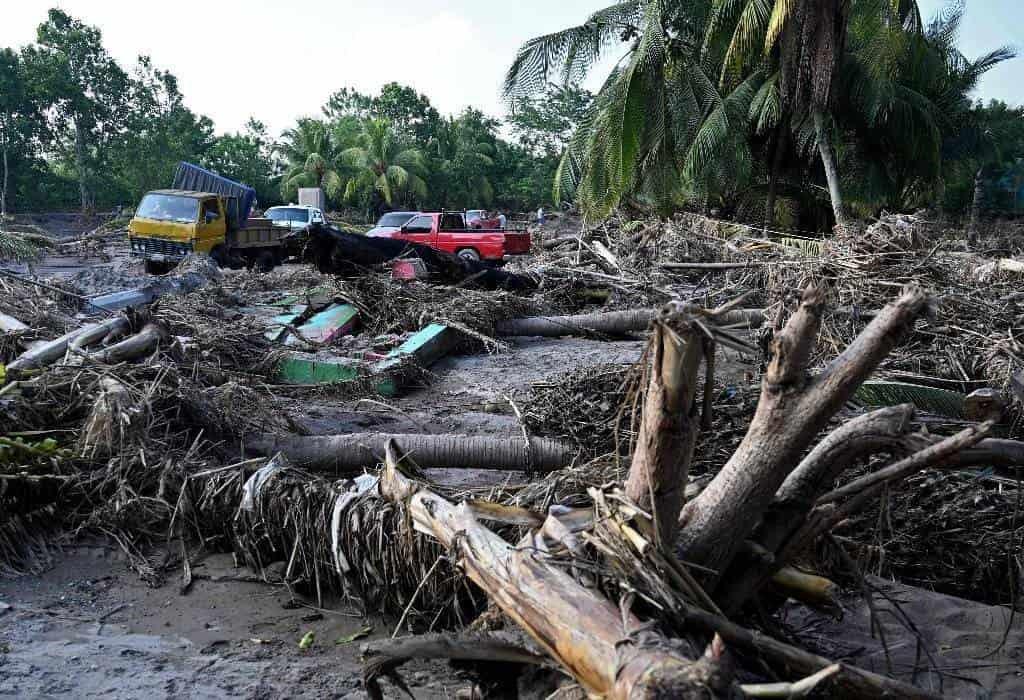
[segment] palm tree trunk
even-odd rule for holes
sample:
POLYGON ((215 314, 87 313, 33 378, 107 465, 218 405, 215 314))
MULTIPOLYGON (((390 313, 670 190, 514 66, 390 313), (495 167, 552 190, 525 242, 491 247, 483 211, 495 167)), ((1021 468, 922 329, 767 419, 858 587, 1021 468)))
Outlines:
POLYGON ((0 230, 2 230, 6 220, 7 210, 7 197, 9 178, 9 167, 7 142, 5 137, 2 146, 2 153, 3 171, 2 184, 0 184, 0 230))
POLYGON ((75 150, 76 166, 78 173, 79 186, 81 206, 83 212, 89 208, 90 201, 89 192, 87 181, 88 175, 86 161, 86 143, 85 131, 80 122, 80 117, 75 117, 75 150))
POLYGON ((778 178, 782 165, 786 143, 788 118, 784 115, 777 129, 777 134, 771 168, 769 175, 765 217, 765 229, 771 228, 774 224, 777 193, 778 178))
POLYGON ((814 109, 813 114, 814 123, 820 155, 824 168, 831 201, 837 225, 845 226, 848 221, 845 212, 835 155, 825 127, 824 113, 819 109, 814 109))
POLYGON ((974 184, 974 190, 967 232, 967 244, 969 248, 973 248, 977 244, 978 234, 978 228, 982 201, 984 194, 983 168, 980 168, 975 175, 974 184))

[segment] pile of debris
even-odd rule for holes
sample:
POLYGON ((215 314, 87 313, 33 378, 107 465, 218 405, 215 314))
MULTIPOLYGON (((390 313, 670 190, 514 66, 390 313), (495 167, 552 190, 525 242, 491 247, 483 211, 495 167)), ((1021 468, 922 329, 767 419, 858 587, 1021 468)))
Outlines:
MULTIPOLYGON (((72 290, 6 281, 17 299, 0 309, 26 327, 6 328, 0 348, 7 375, 0 396, 0 575, 40 570, 49 552, 43 528, 89 529, 110 534, 129 553, 136 569, 155 584, 175 564, 191 584, 191 565, 210 550, 231 550, 258 574, 324 601, 334 594, 397 617, 400 628, 416 631, 516 625, 529 642, 501 637, 503 653, 557 665, 587 693, 611 697, 707 697, 731 693, 801 695, 816 687, 847 697, 933 697, 930 691, 824 658, 774 638, 765 622, 787 596, 827 611, 835 605, 835 585, 820 574, 853 581, 864 570, 965 595, 990 587, 993 602, 1015 602, 1020 581, 1012 553, 1024 531, 1015 514, 1020 492, 1006 477, 1024 462, 1012 397, 1024 352, 1014 340, 1019 311, 1007 270, 980 284, 923 216, 892 216, 819 245, 795 237, 766 239, 749 228, 685 214, 670 221, 613 221, 538 243, 539 253, 494 276, 424 251, 435 277, 396 280, 379 266, 393 250, 333 233, 319 272, 304 268, 218 276, 193 269, 204 281, 84 300, 72 290), (289 418, 283 402, 329 387, 358 396, 392 396, 445 353, 504 350, 515 335, 618 337, 646 334, 646 348, 638 364, 581 368, 535 385, 520 403, 521 437, 373 434, 309 436, 289 418), (426 478, 426 467, 469 467, 526 472, 531 480, 481 489, 449 487, 426 478), (154 558, 148 544, 168 538, 181 548, 154 558), (738 357, 755 369, 723 372, 725 360, 738 357), (360 256, 341 261, 339 240, 360 256)), ((454 635, 435 654, 479 654, 498 638, 454 635)), ((379 690, 376 676, 395 664, 369 664, 367 688, 379 690)), ((377 644, 368 656, 395 659, 396 647, 377 644)))

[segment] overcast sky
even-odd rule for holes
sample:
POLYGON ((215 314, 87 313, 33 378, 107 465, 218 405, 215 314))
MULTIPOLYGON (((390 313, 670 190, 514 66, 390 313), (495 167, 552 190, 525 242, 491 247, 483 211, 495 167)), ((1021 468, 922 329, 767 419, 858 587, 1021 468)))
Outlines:
MULTIPOLYGON (((4 0, 0 16, 0 46, 21 46, 34 40, 36 26, 45 19, 47 9, 55 5, 102 30, 106 47, 128 69, 139 54, 149 54, 157 66, 172 70, 191 109, 211 117, 220 131, 240 129, 251 114, 263 120, 275 134, 291 125, 298 116, 315 114, 334 90, 345 85, 373 93, 385 82, 398 81, 424 92, 443 113, 453 113, 470 104, 498 117, 504 113, 499 94, 502 78, 519 45, 529 38, 583 21, 589 12, 610 3, 581 0, 515 0, 506 3, 487 0, 244 0, 178 0, 158 3, 133 0, 4 0)), ((961 41, 965 53, 973 56, 1005 43, 1024 47, 1024 0, 968 0, 961 41)), ((1024 59, 1018 59, 993 71, 982 85, 979 96, 1023 103, 1024 59)), ((946 4, 940 0, 918 0, 927 17, 946 4)))

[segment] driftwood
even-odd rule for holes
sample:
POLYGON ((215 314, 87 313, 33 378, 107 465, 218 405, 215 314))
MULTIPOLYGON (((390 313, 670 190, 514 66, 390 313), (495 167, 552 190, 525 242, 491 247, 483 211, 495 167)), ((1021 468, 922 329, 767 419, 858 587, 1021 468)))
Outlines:
POLYGON ((91 358, 108 364, 113 364, 146 356, 155 352, 168 336, 166 330, 160 325, 153 323, 148 323, 137 333, 96 353, 90 355, 91 358))
POLYGON ((671 262, 667 263, 660 263, 659 268, 667 270, 723 270, 742 269, 754 267, 760 267, 768 264, 763 262, 671 262))
POLYGON ((79 442, 82 456, 89 459, 105 459, 117 453, 129 440, 140 424, 137 418, 143 413, 143 408, 133 399, 128 387, 118 379, 108 376, 102 376, 99 381, 99 394, 95 397, 89 416, 85 422, 79 442))
POLYGON ((70 332, 54 340, 47 342, 24 353, 7 366, 7 370, 12 373, 44 367, 62 358, 67 352, 71 343, 83 335, 88 334, 101 338, 120 326, 125 320, 118 316, 99 323, 87 325, 70 332))
MULTIPOLYGON (((502 336, 538 336, 553 337, 594 334, 611 336, 639 332, 647 329, 658 316, 658 309, 633 309, 628 310, 568 316, 533 317, 499 321, 496 325, 496 334, 502 336)), ((761 309, 735 309, 723 314, 716 322, 720 325, 741 325, 753 328, 759 328, 765 319, 761 309)))
POLYGON ((98 325, 91 327, 85 332, 76 337, 69 345, 70 349, 75 350, 80 350, 112 337, 124 335, 130 332, 130 324, 127 318, 119 317, 115 319, 111 319, 111 323, 98 325))
POLYGON ((0 332, 8 333, 29 330, 29 326, 18 319, 0 312, 0 332))
POLYGON ((394 440, 398 450, 422 468, 452 468, 469 467, 481 469, 550 471, 570 465, 576 453, 572 446, 555 440, 531 437, 528 445, 522 437, 501 438, 488 436, 356 433, 344 435, 316 436, 281 436, 265 435, 247 443, 246 447, 251 451, 268 456, 282 451, 293 463, 309 469, 326 470, 356 470, 381 463, 388 442, 394 440))
POLYGON ((406 502, 416 529, 437 539, 459 562, 469 577, 509 616, 590 693, 609 698, 707 698, 709 687, 721 693, 730 681, 722 678, 716 663, 707 660, 691 661, 654 633, 645 633, 639 620, 576 582, 564 569, 549 565, 538 552, 511 545, 480 524, 465 505, 456 506, 419 485, 398 471, 398 452, 389 444, 385 471, 380 486, 382 495, 392 500, 406 502))
POLYGON ((416 529, 438 540, 457 560, 468 576, 483 589, 503 613, 519 625, 589 693, 610 698, 707 698, 726 694, 731 684, 730 669, 723 657, 726 644, 761 657, 778 672, 797 677, 811 676, 828 669, 830 686, 842 697, 859 698, 895 697, 928 700, 940 697, 917 687, 844 664, 838 664, 756 632, 750 631, 716 614, 683 603, 677 626, 716 635, 702 658, 688 660, 671 641, 647 629, 626 610, 618 608, 591 590, 583 587, 562 567, 548 563, 529 535, 521 547, 511 545, 480 524, 466 503, 455 505, 400 473, 397 451, 390 445, 380 487, 383 497, 406 503, 416 529))

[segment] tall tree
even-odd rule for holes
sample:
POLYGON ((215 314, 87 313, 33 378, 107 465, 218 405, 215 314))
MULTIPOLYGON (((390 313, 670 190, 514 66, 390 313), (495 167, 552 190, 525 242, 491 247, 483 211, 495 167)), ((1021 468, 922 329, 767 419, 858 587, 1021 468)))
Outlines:
POLYGON ((577 85, 561 85, 552 83, 548 85, 543 94, 517 97, 513 102, 507 120, 513 134, 522 146, 539 157, 559 157, 567 146, 573 133, 586 116, 593 102, 593 94, 577 85))
POLYGON ((346 179, 339 167, 340 154, 332 137, 331 130, 326 122, 310 118, 301 118, 294 128, 286 130, 277 146, 277 150, 286 160, 287 168, 283 176, 281 186, 281 196, 286 200, 294 200, 299 187, 321 187, 332 200, 338 201, 344 192, 346 179))
POLYGON ((378 118, 365 121, 359 145, 347 149, 341 153, 341 161, 355 172, 346 189, 346 199, 353 202, 363 197, 365 203, 375 193, 389 206, 412 204, 427 197, 427 187, 423 178, 425 174, 425 161, 422 153, 417 149, 407 147, 392 129, 388 121, 378 118))
POLYGON ((650 207, 668 212, 697 190, 696 183, 712 171, 697 164, 711 157, 712 151, 729 150, 743 163, 746 131, 735 119, 746 120, 746 112, 736 107, 754 87, 748 86, 733 102, 723 100, 701 62, 701 48, 711 7, 710 0, 636 0, 614 4, 591 15, 582 25, 532 39, 522 46, 505 79, 505 94, 511 101, 541 91, 553 78, 567 84, 582 78, 613 45, 626 44, 628 48, 597 94, 592 108, 571 140, 556 174, 556 198, 574 197, 588 218, 603 218, 626 197, 650 207), (702 121, 714 123, 715 130, 697 139, 702 121))
POLYGON ((431 178, 431 195, 440 208, 453 207, 471 208, 491 205, 494 195, 494 188, 491 179, 497 140, 496 133, 499 123, 486 117, 478 110, 468 108, 456 118, 448 118, 441 121, 430 144, 430 153, 433 170, 431 178))
POLYGON ((14 149, 24 148, 26 115, 35 111, 30 104, 26 77, 19 55, 9 48, 0 50, 0 227, 7 216, 11 168, 14 149))
POLYGON ((25 53, 35 75, 46 87, 53 104, 52 113, 55 129, 70 142, 82 209, 93 207, 95 176, 103 157, 106 144, 118 131, 128 92, 129 78, 103 47, 100 29, 86 25, 58 9, 50 9, 47 20, 37 28, 37 44, 25 53))
POLYGON ((225 134, 215 137, 211 146, 202 159, 203 165, 225 176, 248 184, 256 190, 259 203, 265 207, 281 200, 280 188, 275 185, 280 175, 278 165, 273 156, 274 145, 271 141, 265 125, 254 118, 250 118, 243 132, 225 134))
POLYGON ((213 136, 213 122, 205 116, 198 116, 186 107, 175 76, 167 71, 156 68, 148 57, 139 57, 137 68, 129 81, 128 96, 122 115, 123 131, 112 140, 109 150, 112 169, 118 188, 131 201, 138 201, 147 191, 167 186, 171 182, 178 161, 199 161, 211 145, 213 136))

